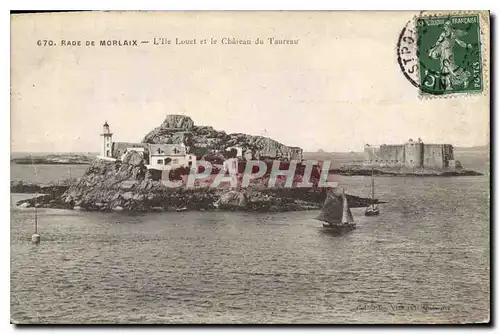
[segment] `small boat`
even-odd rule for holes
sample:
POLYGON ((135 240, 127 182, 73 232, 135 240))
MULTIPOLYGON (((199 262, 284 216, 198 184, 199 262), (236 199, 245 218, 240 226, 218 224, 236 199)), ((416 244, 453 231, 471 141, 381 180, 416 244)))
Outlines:
POLYGON ((374 205, 372 205, 366 209, 365 212, 365 216, 374 216, 379 215, 379 210, 378 206, 374 205))
MULTIPOLYGON (((365 211, 365 216, 374 216, 379 215, 379 210, 378 205, 375 204, 371 204, 365 211)), ((371 187, 372 203, 375 201, 375 196, 374 191, 375 187, 374 182, 374 172, 372 167, 372 179, 371 187)))
POLYGON ((348 204, 347 198, 345 195, 345 190, 343 189, 341 194, 339 197, 337 194, 331 193, 328 194, 323 206, 322 212, 316 219, 323 222, 323 227, 331 229, 340 232, 349 231, 356 228, 353 217, 348 204))
POLYGON ((188 210, 187 207, 183 207, 181 208, 177 208, 176 211, 179 212, 183 212, 188 210))

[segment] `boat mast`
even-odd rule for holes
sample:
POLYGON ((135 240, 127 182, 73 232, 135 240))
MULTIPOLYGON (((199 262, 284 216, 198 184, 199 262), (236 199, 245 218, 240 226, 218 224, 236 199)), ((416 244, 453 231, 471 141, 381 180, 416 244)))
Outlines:
POLYGON ((38 234, 38 230, 37 213, 37 200, 35 196, 35 220, 34 218, 35 232, 33 233, 38 234))
POLYGON ((372 167, 372 206, 374 205, 373 203, 374 199, 375 195, 374 197, 374 171, 372 167))

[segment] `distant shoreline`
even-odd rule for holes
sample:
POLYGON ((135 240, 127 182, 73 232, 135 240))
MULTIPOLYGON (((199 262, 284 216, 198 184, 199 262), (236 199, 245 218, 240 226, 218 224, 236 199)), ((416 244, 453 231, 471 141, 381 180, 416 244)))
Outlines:
POLYGON ((17 161, 13 160, 10 162, 14 164, 25 165, 73 165, 88 165, 92 162, 63 162, 43 161, 17 161))
POLYGON ((14 157, 13 158, 11 154, 11 160, 10 160, 12 164, 27 165, 88 165, 95 160, 95 156, 91 154, 80 154, 68 153, 66 154, 51 154, 37 155, 31 154, 14 157))

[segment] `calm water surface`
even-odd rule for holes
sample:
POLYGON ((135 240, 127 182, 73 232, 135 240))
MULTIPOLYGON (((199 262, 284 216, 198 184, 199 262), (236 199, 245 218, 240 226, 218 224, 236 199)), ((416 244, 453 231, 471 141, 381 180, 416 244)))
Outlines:
POLYGON ((18 180, 25 181, 47 183, 68 178, 78 178, 82 177, 84 173, 89 166, 81 164, 79 165, 36 165, 14 164, 10 164, 11 176, 11 180, 20 181, 18 180))
MULTIPOLYGON (((42 243, 36 247, 29 242, 33 229, 33 209, 12 208, 11 233, 11 318, 17 323, 112 323, 116 322, 167 323, 171 322, 254 323, 266 322, 274 323, 459 322, 486 320, 489 313, 489 177, 414 178, 376 177, 377 196, 386 201, 379 217, 363 217, 363 209, 352 210, 359 228, 345 235, 336 236, 326 232, 314 218, 319 211, 269 214, 210 212, 154 213, 131 215, 120 213, 95 213, 46 209, 40 209, 39 222, 42 243)), ((369 194, 370 179, 363 177, 343 177, 342 182, 352 194, 365 196, 369 194)), ((13 202, 27 195, 13 194, 13 202)))

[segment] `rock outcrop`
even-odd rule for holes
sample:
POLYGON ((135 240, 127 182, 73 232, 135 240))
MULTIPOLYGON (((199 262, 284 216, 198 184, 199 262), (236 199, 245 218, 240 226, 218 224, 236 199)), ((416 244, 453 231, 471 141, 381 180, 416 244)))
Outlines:
POLYGON ((178 129, 189 130, 194 126, 194 122, 193 121, 190 117, 182 115, 167 115, 166 118, 160 127, 165 128, 178 129))
POLYGON ((216 151, 220 151, 233 146, 241 147, 244 151, 249 150, 255 152, 255 157, 264 156, 276 157, 281 156, 285 156, 294 149, 272 139, 261 136, 256 136, 240 133, 227 134, 223 131, 218 131, 210 126, 195 126, 191 118, 186 116, 174 115, 168 115, 162 125, 154 129, 145 136, 142 142, 151 144, 168 143, 178 144, 183 143, 192 149, 199 156, 216 151))
POLYGON ((70 179, 66 179, 46 184, 32 182, 22 181, 11 181, 10 185, 10 189, 11 193, 37 193, 46 194, 54 196, 59 196, 63 194, 71 185, 76 183, 78 181, 74 178, 70 179))
POLYGON ((123 159, 122 163, 131 165, 135 167, 144 167, 145 163, 143 159, 143 155, 138 152, 134 151, 129 151, 123 158, 123 159))
POLYGON ((61 201, 68 205, 88 210, 96 210, 105 211, 114 210, 149 211, 159 207, 163 209, 176 209, 184 207, 192 208, 209 208, 217 198, 214 189, 201 189, 167 188, 163 183, 152 178, 152 174, 148 172, 140 155, 135 152, 128 152, 122 162, 112 162, 100 160, 93 163, 79 181, 68 189, 61 197, 61 201))

